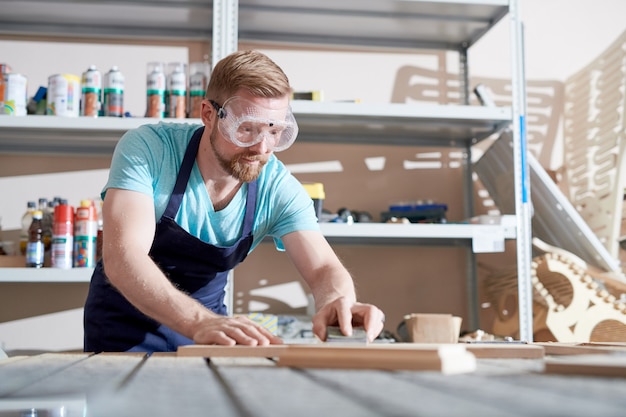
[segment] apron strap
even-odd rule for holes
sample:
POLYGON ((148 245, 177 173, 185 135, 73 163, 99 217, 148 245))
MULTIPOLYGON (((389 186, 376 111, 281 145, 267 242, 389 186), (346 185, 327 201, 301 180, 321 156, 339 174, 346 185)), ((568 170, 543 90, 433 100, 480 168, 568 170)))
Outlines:
POLYGON ((194 165, 201 138, 204 130, 204 126, 195 131, 187 148, 177 179, 175 186, 163 215, 170 218, 175 218, 183 198, 190 175, 192 169, 194 165))
POLYGON ((244 227, 242 233, 243 237, 250 235, 251 233, 254 222, 254 217, 256 209, 256 205, 257 189, 258 181, 254 180, 248 184, 248 192, 246 204, 246 210, 244 220, 244 227))

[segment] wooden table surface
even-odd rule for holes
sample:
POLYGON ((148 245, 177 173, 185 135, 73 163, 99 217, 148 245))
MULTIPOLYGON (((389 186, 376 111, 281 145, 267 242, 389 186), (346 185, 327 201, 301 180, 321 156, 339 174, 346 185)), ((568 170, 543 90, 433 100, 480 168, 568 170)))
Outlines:
POLYGON ((303 369, 277 366, 272 360, 261 358, 220 358, 182 357, 175 354, 120 354, 47 353, 39 355, 15 357, 0 360, 0 417, 32 415, 67 417, 78 416, 115 417, 128 416, 173 417, 210 416, 227 417, 338 416, 342 417, 395 416, 556 416, 580 417, 626 416, 626 378, 552 374, 545 372, 545 359, 501 359, 477 358, 477 370, 470 373, 447 375, 437 371, 401 371, 322 369, 303 369))

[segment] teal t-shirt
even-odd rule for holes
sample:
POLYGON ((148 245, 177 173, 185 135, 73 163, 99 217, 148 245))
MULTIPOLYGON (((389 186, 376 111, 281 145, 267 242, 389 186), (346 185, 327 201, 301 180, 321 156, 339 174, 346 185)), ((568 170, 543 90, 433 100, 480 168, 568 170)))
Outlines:
MULTIPOLYGON (((116 146, 107 183, 102 192, 103 200, 108 188, 119 188, 145 193, 154 199, 155 219, 160 219, 169 200, 188 144, 194 132, 202 126, 193 124, 159 122, 155 124, 143 125, 124 134, 116 146)), ((267 236, 274 237, 277 248, 282 249, 281 237, 291 232, 306 230, 320 230, 311 199, 302 185, 275 156, 271 154, 258 179, 257 205, 254 219, 253 232, 254 240, 251 250, 267 236)), ((244 184, 226 208, 215 213, 198 166, 194 164, 180 208, 174 220, 189 233, 207 243, 223 246, 230 246, 241 237, 248 186, 244 184)))

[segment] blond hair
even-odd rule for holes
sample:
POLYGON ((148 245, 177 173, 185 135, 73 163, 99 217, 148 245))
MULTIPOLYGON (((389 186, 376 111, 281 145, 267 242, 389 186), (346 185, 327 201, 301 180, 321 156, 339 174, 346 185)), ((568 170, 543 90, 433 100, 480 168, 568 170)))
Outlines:
POLYGON ((280 97, 291 94, 292 90, 287 77, 281 68, 267 56, 257 51, 248 50, 234 52, 218 62, 212 72, 206 94, 206 98, 214 100, 221 104, 241 89, 245 89, 254 96, 270 98, 280 97))

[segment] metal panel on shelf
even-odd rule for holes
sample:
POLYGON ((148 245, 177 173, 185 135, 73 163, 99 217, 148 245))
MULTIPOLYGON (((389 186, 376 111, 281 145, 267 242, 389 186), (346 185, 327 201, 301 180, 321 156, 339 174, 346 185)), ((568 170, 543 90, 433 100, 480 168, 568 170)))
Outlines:
MULTIPOLYGON (((579 257, 589 264, 606 271, 621 272, 619 261, 611 256, 606 249, 573 206, 533 156, 529 154, 530 179, 533 192, 533 205, 532 227, 534 236, 549 244, 566 250, 579 257)), ((474 165, 474 169, 499 208, 504 213, 515 213, 512 170, 513 164, 513 156, 511 132, 505 132, 485 153, 474 165)))
POLYGON ((409 0, 404 1, 352 0, 348 1, 320 0, 313 2, 295 2, 288 0, 240 0, 240 39, 245 41, 272 42, 283 44, 315 44, 327 46, 358 46, 362 47, 452 49, 468 48, 508 13, 508 0, 475 1, 471 0, 441 1, 409 0))
POLYGON ((212 0, 171 0, 79 1, 61 0, 48 1, 36 0, 0 0, 0 34, 35 36, 46 35, 80 37, 126 39, 207 40, 211 39, 212 0))
MULTIPOLYGON (((295 101, 292 106, 300 127, 299 141, 336 142, 403 144, 430 146, 469 146, 510 124, 511 109, 453 105, 443 106, 429 104, 331 103, 295 101)), ((0 118, 0 153, 110 154, 121 136, 128 130, 144 124, 164 122, 202 123, 198 118, 181 120, 148 118, 71 118, 52 116, 30 116, 0 118)))
MULTIPOLYGON (((239 39, 245 41, 290 44, 306 44, 396 48, 429 48, 458 50, 472 45, 508 12, 508 0, 458 0, 454 1, 400 0, 386 1, 368 0, 297 2, 289 0, 239 0, 239 39)), ((213 9, 216 5, 229 6, 221 0, 166 0, 86 1, 0 0, 0 34, 28 35, 80 36, 102 38, 189 40, 210 40, 214 31, 214 23, 213 9)))

